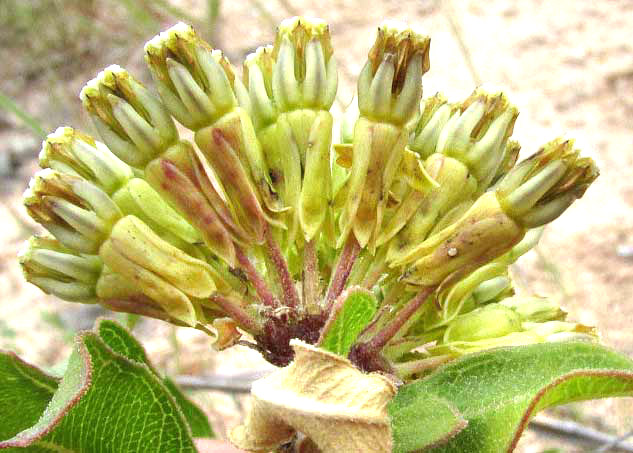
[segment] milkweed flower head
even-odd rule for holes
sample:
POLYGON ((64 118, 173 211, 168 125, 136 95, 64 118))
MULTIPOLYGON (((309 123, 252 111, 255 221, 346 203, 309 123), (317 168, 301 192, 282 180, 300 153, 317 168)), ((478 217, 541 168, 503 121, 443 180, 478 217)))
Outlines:
POLYGON ((240 343, 257 349, 274 365, 288 365, 294 358, 293 339, 319 346, 325 332, 336 320, 349 292, 364 291, 376 301, 376 312, 348 350, 353 364, 365 371, 381 370, 408 380, 437 364, 474 351, 495 347, 567 339, 596 339, 595 329, 566 320, 567 313, 552 298, 516 295, 508 266, 536 245, 543 229, 581 196, 599 174, 591 158, 581 157, 572 140, 557 138, 519 162, 520 144, 511 138, 519 110, 502 90, 479 87, 462 102, 452 102, 440 92, 424 98, 422 77, 430 68, 430 37, 405 25, 389 22, 380 26, 358 78, 356 100, 339 120, 330 111, 338 93, 337 61, 328 24, 321 20, 295 16, 280 23, 274 42, 247 55, 241 73, 222 52, 205 42, 191 26, 180 23, 154 37, 145 45, 145 56, 154 84, 148 87, 117 64, 104 69, 81 90, 80 98, 100 137, 94 138, 71 127, 58 128, 43 141, 40 166, 24 195, 26 210, 48 233, 29 239, 19 257, 26 280, 50 294, 71 302, 100 304, 110 309, 157 318, 176 325, 194 327, 215 336, 218 349, 240 343), (191 130, 192 142, 179 137, 177 123, 191 130), (332 143, 337 122, 341 126, 340 143, 332 143))

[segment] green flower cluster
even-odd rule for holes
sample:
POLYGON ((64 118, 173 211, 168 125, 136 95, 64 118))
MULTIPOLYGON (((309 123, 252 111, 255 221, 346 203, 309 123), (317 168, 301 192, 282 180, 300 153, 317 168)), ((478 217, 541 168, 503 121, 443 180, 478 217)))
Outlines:
POLYGON ((235 344, 244 332, 256 340, 250 344, 274 364, 287 364, 293 357, 288 342, 294 337, 315 344, 335 302, 349 286, 362 286, 374 292, 380 303, 379 313, 360 338, 350 357, 364 369, 397 370, 406 377, 463 353, 490 347, 550 340, 565 336, 594 337, 591 329, 563 321, 564 313, 550 299, 514 297, 508 267, 536 243, 540 227, 557 218, 598 176, 592 160, 580 157, 572 141, 553 140, 532 156, 517 164, 520 145, 509 139, 519 112, 503 93, 478 88, 464 102, 450 103, 441 95, 422 98, 422 76, 429 68, 429 38, 401 25, 389 23, 380 28, 358 80, 358 98, 341 120, 341 143, 332 144, 334 120, 330 110, 337 94, 337 66, 326 22, 299 17, 280 23, 274 45, 259 48, 245 59, 241 78, 226 57, 201 39, 189 25, 178 24, 147 42, 144 54, 157 89, 154 93, 121 67, 109 66, 83 88, 80 97, 103 143, 69 127, 59 129, 45 139, 39 161, 43 170, 35 175, 23 199, 29 214, 51 234, 29 240, 20 257, 26 280, 67 301, 101 304, 113 310, 140 314, 216 333, 219 348, 235 344), (180 138, 178 123, 192 131, 193 142, 180 138))

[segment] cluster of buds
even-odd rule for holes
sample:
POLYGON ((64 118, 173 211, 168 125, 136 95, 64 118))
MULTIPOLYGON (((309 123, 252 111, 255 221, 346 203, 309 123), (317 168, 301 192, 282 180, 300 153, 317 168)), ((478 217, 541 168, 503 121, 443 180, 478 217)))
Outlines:
POLYGON ((272 364, 286 365, 293 359, 292 338, 318 346, 323 328, 336 320, 348 289, 362 287, 376 298, 377 313, 357 338, 348 355, 358 368, 396 373, 405 380, 465 353, 498 346, 597 337, 591 328, 565 320, 566 314, 550 299, 514 295, 509 266, 537 243, 543 226, 558 217, 598 176, 592 160, 580 157, 571 140, 555 139, 517 165, 520 144, 510 139, 519 111, 501 91, 478 88, 463 102, 451 103, 441 93, 423 99, 422 77, 429 68, 429 37, 392 22, 380 27, 358 81, 357 99, 341 120, 341 143, 332 144, 334 120, 330 110, 337 94, 337 66, 327 24, 317 19, 293 18, 281 23, 275 41, 246 57, 241 77, 225 56, 205 42, 189 25, 178 24, 146 43, 145 56, 156 87, 156 94, 120 66, 109 66, 83 88, 80 97, 102 142, 71 128, 60 128, 45 139, 40 157, 41 171, 34 177, 23 198, 28 212, 50 234, 30 239, 20 257, 26 280, 66 301, 100 304, 111 309, 153 317, 178 325, 194 327, 216 336, 219 349, 239 342, 259 350, 272 364), (193 142, 180 138, 176 122, 192 131, 193 142))

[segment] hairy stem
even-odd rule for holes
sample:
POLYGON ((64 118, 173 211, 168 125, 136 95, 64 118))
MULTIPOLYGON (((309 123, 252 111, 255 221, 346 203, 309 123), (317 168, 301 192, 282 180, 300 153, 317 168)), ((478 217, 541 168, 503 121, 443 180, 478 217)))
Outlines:
POLYGON ((279 306, 279 303, 270 290, 267 284, 248 258, 240 248, 236 246, 236 258, 246 274, 249 280, 253 285, 258 296, 261 301, 265 306, 275 308, 279 306))
POLYGON ((415 374, 419 374, 436 368, 455 358, 449 355, 443 355, 441 356, 431 357, 419 360, 395 364, 394 367, 397 373, 401 378, 405 378, 415 374))
POLYGON ((298 293, 295 286, 287 264, 277 242, 272 235, 270 228, 266 225, 264 233, 267 247, 267 251, 279 277, 283 292, 284 300, 287 307, 296 308, 300 302, 298 293))
POLYGON ((256 320, 251 317, 237 302, 225 296, 215 294, 210 297, 210 300, 218 306, 229 316, 237 322, 238 326, 251 333, 255 333, 262 329, 256 320))
POLYGON ((314 240, 311 240, 306 243, 304 248, 303 271, 303 299, 304 305, 309 311, 311 307, 315 307, 319 298, 319 279, 318 260, 314 240))
POLYGON ((390 323, 388 324, 380 331, 367 343, 367 347, 371 350, 377 352, 381 350, 398 332, 400 329, 407 321, 422 305, 426 300, 430 294, 434 291, 435 287, 432 286, 424 288, 401 309, 390 323))
POLYGON ((388 361, 380 354, 382 349, 399 331, 420 307, 434 290, 436 286, 432 286, 424 288, 403 307, 390 322, 383 327, 375 336, 365 343, 358 343, 353 346, 349 355, 350 360, 361 369, 365 371, 381 371, 391 373, 395 372, 388 361))
POLYGON ((351 272, 353 266, 360 252, 360 246, 355 237, 351 233, 340 255, 337 266, 332 276, 326 300, 327 303, 326 310, 330 309, 333 303, 343 290, 351 272))

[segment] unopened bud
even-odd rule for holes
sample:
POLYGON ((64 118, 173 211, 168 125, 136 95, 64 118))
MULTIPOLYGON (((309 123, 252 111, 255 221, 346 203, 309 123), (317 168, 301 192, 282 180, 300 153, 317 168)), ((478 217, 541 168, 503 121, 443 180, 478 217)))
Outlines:
POLYGON ((435 152, 438 140, 442 131, 452 114, 455 107, 449 104, 444 96, 439 93, 432 97, 423 100, 420 118, 415 124, 412 135, 409 141, 409 148, 425 159, 435 152))
POLYGON ((581 197, 585 191, 598 175, 598 171, 593 161, 589 158, 581 158, 578 151, 573 149, 573 141, 569 140, 555 139, 547 144, 535 154, 521 162, 508 173, 498 184, 496 190, 505 212, 526 227, 533 228, 552 221, 565 211, 576 199, 581 197))
POLYGON ((121 67, 114 65, 106 68, 84 86, 80 95, 84 106, 91 116, 100 136, 115 154, 130 165, 141 168, 148 162, 178 140, 178 134, 174 123, 160 99, 148 90, 121 67))
POLYGON ((567 314, 566 312, 550 299, 541 297, 516 296, 504 299, 498 303, 516 311, 524 322, 534 322, 538 323, 556 320, 564 320, 567 314))
POLYGON ((402 24, 392 23, 386 23, 379 27, 375 43, 369 53, 368 60, 359 77, 358 86, 358 98, 361 115, 373 120, 389 122, 400 125, 407 123, 413 116, 419 107, 422 91, 421 77, 429 68, 429 51, 430 39, 413 31, 402 24))
POLYGON ((520 317, 515 311, 510 308, 496 304, 491 304, 457 317, 449 324, 444 335, 443 342, 446 343, 457 341, 475 341, 504 336, 513 332, 517 332, 522 330, 520 317))
POLYGON ((34 220, 41 224, 63 244, 71 249, 84 253, 96 254, 101 244, 107 237, 113 225, 121 216, 121 211, 105 192, 95 185, 81 178, 46 169, 37 173, 31 181, 24 195, 24 203, 28 212, 34 220))
POLYGON ((235 78, 234 70, 221 51, 215 50, 197 35, 191 26, 182 23, 178 23, 166 31, 161 33, 148 42, 145 47, 145 57, 164 103, 175 118, 188 128, 196 130, 209 125, 236 106, 237 102, 233 89, 234 83, 241 83, 235 78))
POLYGON ((282 22, 278 28, 273 53, 275 63, 272 75, 272 85, 274 98, 281 112, 302 108, 311 108, 323 110, 329 110, 335 98, 337 89, 337 67, 330 40, 329 27, 326 22, 319 19, 300 17, 293 17, 282 22))
POLYGON ((86 303, 93 303, 97 302, 95 286, 101 272, 102 262, 98 256, 79 254, 64 246, 55 239, 46 237, 31 237, 26 243, 19 255, 20 264, 22 268, 25 279, 29 282, 37 286, 47 294, 52 294, 66 301, 86 303))
POLYGON ((100 249, 100 255, 103 260, 112 270, 137 283, 142 292, 160 304, 168 314, 190 325, 194 325, 196 321, 194 306, 189 298, 207 298, 216 290, 215 270, 203 261, 192 257, 162 239, 140 220, 133 216, 126 216, 115 225, 109 238, 105 241, 100 249))
POLYGON ((515 121, 518 115, 518 109, 509 102, 503 93, 489 93, 478 87, 472 95, 461 104, 459 109, 451 118, 443 128, 438 140, 436 151, 458 159, 466 165, 479 182, 480 192, 483 192, 494 178, 503 159, 507 141, 512 132, 515 121))
POLYGON ((53 133, 49 134, 42 144, 42 149, 39 155, 39 163, 42 168, 50 168, 58 172, 74 175, 87 180, 97 185, 109 194, 111 194, 132 178, 134 174, 132 169, 109 150, 103 143, 96 141, 89 136, 69 127, 60 127, 53 133))

